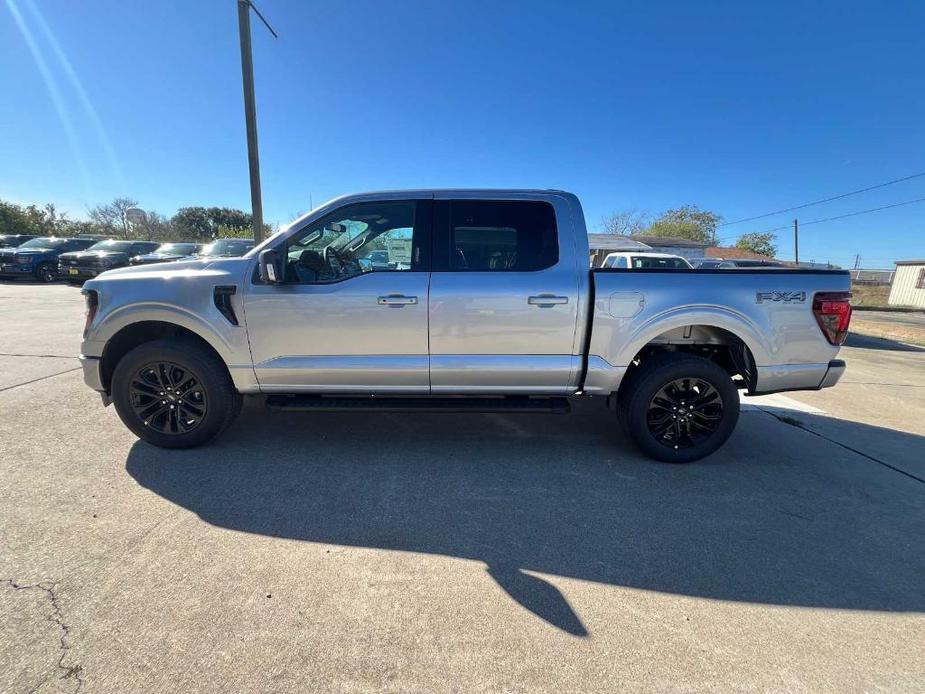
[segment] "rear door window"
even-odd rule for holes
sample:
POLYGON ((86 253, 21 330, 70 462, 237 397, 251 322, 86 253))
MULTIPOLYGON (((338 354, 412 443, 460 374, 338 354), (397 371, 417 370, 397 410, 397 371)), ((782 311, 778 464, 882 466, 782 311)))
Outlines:
POLYGON ((538 201, 485 201, 454 200, 438 202, 436 211, 435 270, 495 272, 538 271, 553 267, 559 260, 558 238, 554 209, 549 203, 538 201))

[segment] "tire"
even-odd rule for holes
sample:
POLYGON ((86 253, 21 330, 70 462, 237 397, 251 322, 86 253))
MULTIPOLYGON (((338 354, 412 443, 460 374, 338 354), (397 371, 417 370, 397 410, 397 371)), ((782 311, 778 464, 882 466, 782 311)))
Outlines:
POLYGON ((35 269, 34 274, 37 280, 44 283, 50 283, 58 280, 58 272, 56 267, 51 263, 45 262, 39 264, 35 269))
POLYGON ((240 411, 243 398, 235 389, 225 365, 203 346, 191 339, 159 339, 140 345, 126 354, 117 364, 112 377, 111 396, 117 412, 123 423, 142 440, 161 448, 191 448, 207 443, 232 424, 240 411))
POLYGON ((739 413, 739 394, 731 378, 721 367, 704 358, 685 354, 661 356, 641 365, 623 398, 625 427, 634 443, 648 456, 663 462, 688 463, 708 456, 724 444, 736 426, 739 413))

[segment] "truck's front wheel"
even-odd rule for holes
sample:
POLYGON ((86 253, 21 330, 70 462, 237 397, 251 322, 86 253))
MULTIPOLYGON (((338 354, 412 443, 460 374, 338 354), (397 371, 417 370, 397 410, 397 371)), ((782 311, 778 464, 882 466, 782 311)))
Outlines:
POLYGON ((128 352, 117 364, 112 377, 112 397, 116 410, 124 424, 140 438, 156 446, 167 448, 190 448, 206 443, 232 423, 240 410, 242 396, 237 393, 225 367, 204 347, 191 340, 159 340, 143 344, 128 352))
POLYGON ((623 415, 626 428, 634 442, 649 456, 665 462, 685 463, 700 459, 714 452, 729 438, 737 422, 739 410, 738 392, 730 376, 718 365, 706 359, 690 355, 664 355, 642 364, 629 385, 630 390, 621 400, 625 409, 623 415))

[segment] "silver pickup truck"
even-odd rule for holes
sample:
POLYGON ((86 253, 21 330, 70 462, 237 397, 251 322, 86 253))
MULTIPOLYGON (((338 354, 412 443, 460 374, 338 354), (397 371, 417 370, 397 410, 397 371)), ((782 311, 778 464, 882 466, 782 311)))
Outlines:
POLYGON ((836 357, 851 315, 848 272, 805 270, 590 270, 586 225, 578 198, 557 190, 422 190, 349 195, 324 204, 240 258, 195 260, 111 270, 84 284, 88 311, 81 357, 87 384, 114 405, 124 424, 143 440, 168 449, 205 444, 231 424, 239 413, 244 395, 264 395, 269 408, 292 410, 364 409, 449 411, 564 412, 574 397, 597 397, 615 410, 615 416, 642 451, 659 460, 686 463, 714 452, 730 436, 739 415, 739 389, 751 394, 832 387, 846 368, 836 357))

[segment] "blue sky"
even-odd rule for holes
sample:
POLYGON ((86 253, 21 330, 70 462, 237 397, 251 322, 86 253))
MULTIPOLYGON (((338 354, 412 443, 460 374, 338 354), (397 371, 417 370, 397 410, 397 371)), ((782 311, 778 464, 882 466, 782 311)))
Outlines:
MULTIPOLYGON (((735 220, 925 171, 925 53, 922 49, 925 3, 559 2, 260 0, 258 5, 281 35, 275 41, 255 18, 253 28, 264 205, 268 221, 283 223, 327 198, 357 190, 416 187, 553 187, 579 194, 592 231, 608 211, 634 207, 654 212, 691 202, 735 220)), ((0 117, 0 197, 23 202, 54 203, 80 217, 88 205, 129 194, 145 207, 169 215, 186 204, 250 207, 235 1, 4 0, 0 5, 0 80, 4 94, 0 117)), ((859 252, 864 266, 887 266, 894 258, 925 257, 925 203, 803 228, 801 258, 850 264, 859 252)), ((799 212, 802 222, 925 197, 925 176, 799 212)), ((723 237, 789 224, 792 213, 721 229, 723 237)), ((780 256, 792 255, 791 233, 780 232, 780 256)))

